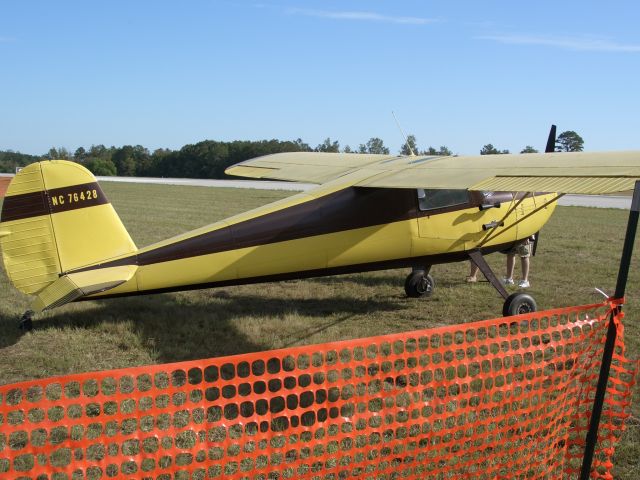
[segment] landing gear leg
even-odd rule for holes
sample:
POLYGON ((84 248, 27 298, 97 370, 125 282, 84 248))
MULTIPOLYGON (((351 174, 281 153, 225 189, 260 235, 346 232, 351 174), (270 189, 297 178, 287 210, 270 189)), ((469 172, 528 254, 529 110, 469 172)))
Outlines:
POLYGON ((480 270, 486 278, 491 284, 505 300, 503 307, 503 316, 508 316, 537 311, 537 305, 532 296, 522 293, 517 293, 510 295, 489 266, 483 256, 480 250, 473 250, 468 253, 471 260, 480 270))
POLYGON ((427 297, 432 295, 435 287, 435 282, 433 278, 429 273, 431 266, 427 266, 425 267, 414 267, 411 273, 407 277, 405 283, 405 291, 407 296, 412 298, 427 297))
POLYGON ((34 312, 30 310, 27 310, 21 317, 19 324, 19 329, 26 332, 31 331, 33 327, 32 319, 33 319, 34 312))

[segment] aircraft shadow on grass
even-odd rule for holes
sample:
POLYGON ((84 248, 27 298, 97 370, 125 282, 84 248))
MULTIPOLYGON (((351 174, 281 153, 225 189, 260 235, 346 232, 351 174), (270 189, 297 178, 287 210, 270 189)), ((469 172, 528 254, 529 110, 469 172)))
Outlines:
POLYGON ((364 286, 369 287, 388 286, 397 289, 399 293, 404 279, 399 275, 392 275, 394 274, 371 276, 373 275, 362 275, 334 276, 317 277, 306 279, 307 282, 316 283, 326 285, 344 285, 348 283, 353 283, 364 286))
MULTIPOLYGON (((327 329, 347 321, 352 317, 372 311, 398 311, 406 308, 402 303, 391 300, 361 299, 349 297, 335 297, 323 299, 283 299, 267 298, 254 295, 229 293, 225 290, 214 290, 206 297, 185 298, 166 293, 149 297, 118 298, 107 302, 96 302, 90 308, 74 311, 56 310, 54 315, 33 319, 34 333, 47 329, 82 328, 90 330, 104 323, 117 323, 132 322, 142 344, 153 349, 155 358, 161 363, 200 359, 260 351, 273 348, 272 344, 261 343, 258 336, 251 338, 237 328, 236 319, 251 317, 263 318, 268 315, 276 318, 294 314, 303 317, 331 316, 318 321, 310 322, 300 328, 287 332, 280 347, 287 347, 301 342, 327 329)), ((16 326, 15 316, 0 312, 0 349, 16 344, 23 334, 16 326)), ((277 329, 277 321, 272 328, 277 329)))
MULTIPOLYGON (((397 297, 403 299, 407 298, 402 289, 402 285, 404 282, 402 275, 397 274, 393 274, 373 276, 364 274, 365 275, 334 276, 320 277, 306 279, 307 282, 316 283, 326 285, 345 285, 348 283, 353 283, 367 287, 390 287, 398 291, 397 297)), ((459 279, 442 277, 437 282, 438 287, 456 287, 466 283, 464 275, 459 279)), ((485 279, 479 277, 478 282, 489 284, 485 279)))

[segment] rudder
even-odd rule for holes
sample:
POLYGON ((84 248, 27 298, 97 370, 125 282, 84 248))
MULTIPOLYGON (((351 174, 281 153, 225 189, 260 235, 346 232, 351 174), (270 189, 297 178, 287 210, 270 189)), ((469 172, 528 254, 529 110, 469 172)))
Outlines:
POLYGON ((136 252, 137 248, 91 172, 79 164, 62 160, 37 162, 24 168, 13 179, 6 193, 0 218, 0 243, 4 265, 8 275, 14 285, 23 293, 36 294, 72 270, 136 252))

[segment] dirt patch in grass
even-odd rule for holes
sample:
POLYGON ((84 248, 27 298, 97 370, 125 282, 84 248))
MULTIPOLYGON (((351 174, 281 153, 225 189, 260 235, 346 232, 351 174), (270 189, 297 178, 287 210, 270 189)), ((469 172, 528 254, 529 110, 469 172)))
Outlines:
POLYGON ((0 177, 0 199, 4 197, 6 193, 6 191, 12 178, 10 177, 0 177))

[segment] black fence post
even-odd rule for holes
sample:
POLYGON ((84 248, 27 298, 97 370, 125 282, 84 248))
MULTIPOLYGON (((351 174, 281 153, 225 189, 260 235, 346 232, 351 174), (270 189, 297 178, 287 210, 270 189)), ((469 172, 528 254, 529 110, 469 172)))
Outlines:
MULTIPOLYGON (((610 370, 617 331, 614 321, 614 316, 621 311, 621 304, 612 312, 609 322, 605 344, 589 428, 586 439, 585 451, 581 471, 580 480, 588 480, 590 475, 599 426, 610 370)), ((633 250, 640 210, 640 181, 636 181, 633 196, 627 227, 614 298, 619 299, 624 297, 633 250)))

